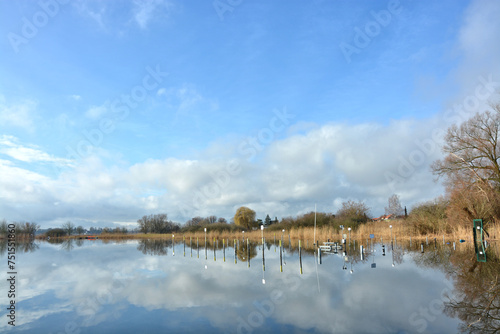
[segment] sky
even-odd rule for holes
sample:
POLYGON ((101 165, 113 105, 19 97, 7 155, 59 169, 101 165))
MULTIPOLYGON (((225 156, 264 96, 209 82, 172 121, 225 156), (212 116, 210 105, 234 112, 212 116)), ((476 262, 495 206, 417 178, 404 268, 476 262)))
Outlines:
POLYGON ((172 221, 183 223, 193 217, 215 215, 230 220, 239 206, 248 206, 257 212, 257 218, 295 216, 316 210, 335 213, 346 200, 365 201, 373 217, 383 214, 389 197, 395 193, 409 210, 415 205, 444 194, 444 186, 430 171, 431 162, 442 157, 443 134, 451 124, 459 124, 497 100, 500 89, 500 2, 484 0, 462 1, 275 1, 217 0, 197 3, 173 0, 131 1, 69 1, 65 0, 5 1, 0 1, 0 218, 9 221, 35 221, 44 228, 59 226, 67 220, 84 227, 123 226, 135 227, 137 219, 147 214, 166 213, 172 221))

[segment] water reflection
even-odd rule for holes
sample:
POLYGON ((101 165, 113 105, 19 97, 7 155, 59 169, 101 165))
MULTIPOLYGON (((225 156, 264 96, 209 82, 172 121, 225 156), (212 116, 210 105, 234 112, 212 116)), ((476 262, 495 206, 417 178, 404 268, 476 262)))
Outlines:
MULTIPOLYGON (((25 239, 16 241, 16 253, 28 253, 35 252, 39 247, 39 246, 34 240, 25 239)), ((8 244, 6 239, 0 239, 0 256, 3 256, 7 253, 8 249, 8 244)))
POLYGON ((461 332, 468 333, 496 333, 500 332, 500 284, 499 280, 500 270, 500 264, 496 253, 490 248, 486 253, 488 261, 484 263, 482 262, 477 262, 476 257, 473 252, 454 253, 451 257, 451 261, 455 269, 454 279, 457 292, 456 296, 445 303, 445 312, 449 315, 459 318, 463 322, 459 328, 461 332))
MULTIPOLYGON (((364 253, 353 243, 337 253, 323 253, 321 266, 313 249, 301 249, 301 259, 297 247, 288 244, 281 249, 284 260, 281 265, 279 245, 272 243, 250 243, 240 240, 235 247, 227 247, 227 242, 212 242, 207 244, 208 259, 196 256, 198 248, 194 240, 174 243, 170 240, 110 241, 66 240, 61 242, 31 242, 18 247, 22 265, 19 269, 25 281, 20 281, 18 305, 24 312, 15 331, 24 332, 65 332, 65 326, 73 326, 81 332, 181 332, 276 333, 295 332, 340 333, 433 332, 493 332, 499 329, 499 262, 492 248, 488 249, 488 262, 478 264, 472 249, 463 244, 454 251, 451 245, 429 243, 421 253, 420 243, 373 244, 364 242, 364 253), (238 261, 223 261, 234 253, 238 261)), ((6 241, 0 241, 1 256, 6 257, 6 241)), ((4 323, 0 323, 0 331, 11 329, 4 323)), ((199 247, 204 251, 204 239, 199 247)))

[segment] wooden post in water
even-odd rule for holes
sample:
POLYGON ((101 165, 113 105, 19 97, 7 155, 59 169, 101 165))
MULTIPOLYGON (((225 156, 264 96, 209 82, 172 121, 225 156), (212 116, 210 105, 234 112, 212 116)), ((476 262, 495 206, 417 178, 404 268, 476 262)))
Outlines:
POLYGON ((279 241, 280 255, 280 272, 283 272, 282 259, 282 246, 281 248, 282 244, 280 239, 279 241))
POLYGON ((453 250, 456 250, 456 245, 454 241, 453 244, 453 250))
POLYGON ((425 244, 421 243, 421 253, 424 253, 424 245, 425 244))
POLYGON ((303 274, 302 265, 301 249, 301 242, 300 238, 298 242, 299 252, 299 258, 300 272, 301 276, 303 274))
POLYGON ((320 264, 321 266, 322 262, 322 258, 321 249, 320 247, 316 248, 318 249, 318 264, 320 264))
POLYGON ((264 247, 265 249, 264 244, 264 243, 263 241, 262 248, 262 257, 263 271, 265 271, 265 255, 264 251, 265 253, 264 247))
POLYGON ((247 238, 247 256, 248 268, 250 268, 250 251, 249 242, 249 238, 247 238))
POLYGON ((215 246, 216 240, 214 236, 213 248, 214 250, 214 261, 216 261, 216 244, 215 246))
POLYGON ((239 244, 239 239, 238 242, 235 238, 234 241, 234 260, 236 265, 237 261, 237 244, 239 244))
POLYGON ((364 249, 363 245, 360 245, 360 258, 362 262, 364 259, 364 249))
POLYGON ((428 247, 428 237, 426 237, 426 244, 428 247))
POLYGON ((225 262, 225 239, 223 239, 223 262, 225 262))
POLYGON ((172 255, 175 256, 175 246, 174 235, 172 235, 172 253, 173 251, 172 255))

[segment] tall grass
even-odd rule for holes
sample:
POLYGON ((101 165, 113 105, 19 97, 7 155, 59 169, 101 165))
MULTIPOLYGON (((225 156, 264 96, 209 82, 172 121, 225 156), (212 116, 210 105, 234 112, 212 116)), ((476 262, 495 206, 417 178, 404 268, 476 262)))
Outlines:
MULTIPOLYGON (((434 233, 420 234, 417 229, 410 224, 405 219, 380 222, 369 222, 365 224, 360 224, 357 228, 353 228, 350 232, 346 229, 342 230, 333 226, 322 226, 317 228, 315 232, 313 227, 293 227, 282 232, 282 230, 274 228, 273 230, 265 229, 264 236, 267 242, 279 241, 282 237, 287 246, 289 238, 294 246, 301 240, 304 247, 307 245, 312 246, 317 240, 320 244, 328 240, 337 241, 343 238, 344 233, 347 239, 360 241, 368 239, 373 233, 375 240, 389 240, 392 238, 403 241, 408 241, 410 238, 414 240, 431 239, 435 238, 440 240, 444 237, 448 241, 461 239, 472 240, 472 224, 469 229, 462 226, 456 226, 447 233, 441 231, 434 233), (316 234, 316 240, 313 239, 316 234)), ((101 239, 147 239, 172 240, 172 234, 176 242, 182 241, 184 237, 187 243, 191 237, 194 243, 198 237, 200 244, 204 242, 206 234, 208 245, 211 245, 215 239, 222 243, 222 239, 228 240, 231 246, 234 239, 248 239, 253 242, 261 242, 262 234, 261 230, 246 231, 243 234, 241 230, 232 229, 232 231, 219 229, 212 229, 208 228, 206 233, 202 230, 189 232, 169 234, 102 234, 97 237, 101 239)), ((488 225, 489 240, 497 240, 500 235, 500 226, 496 225, 488 225)), ((81 238, 81 236, 62 237, 65 238, 81 238)))

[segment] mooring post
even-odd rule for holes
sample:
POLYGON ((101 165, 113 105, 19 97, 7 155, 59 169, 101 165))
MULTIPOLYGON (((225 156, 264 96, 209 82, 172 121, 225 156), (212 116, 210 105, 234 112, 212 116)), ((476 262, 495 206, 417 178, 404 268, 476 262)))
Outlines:
POLYGON ((264 244, 263 242, 262 249, 262 259, 263 267, 263 271, 265 271, 265 253, 264 255, 265 249, 264 244))
POLYGON ((428 237, 426 237, 426 244, 428 247, 428 237))
POLYGON ((453 244, 453 249, 456 250, 456 245, 454 241, 453 244))
POLYGON ((280 272, 283 272, 282 259, 282 246, 281 248, 282 244, 280 239, 279 241, 280 255, 280 272))
POLYGON ((234 241, 234 261, 236 265, 237 261, 237 244, 239 244, 239 239, 238 242, 235 238, 234 241))
POLYGON ((225 239, 223 239, 223 262, 225 262, 225 239))
POLYGON ((364 260, 364 249, 363 245, 360 245, 360 259, 363 260, 364 260))
POLYGON ((318 264, 322 265, 320 264, 322 264, 322 259, 321 248, 318 247, 318 264))
POLYGON ((216 247, 215 243, 216 241, 215 236, 213 242, 214 256, 214 261, 216 261, 216 247))
POLYGON ((299 260, 300 270, 300 274, 303 274, 302 268, 302 264, 301 249, 301 243, 300 238, 298 242, 299 252, 299 260))
POLYGON ((421 243, 421 253, 424 253, 424 245, 425 244, 421 243))

